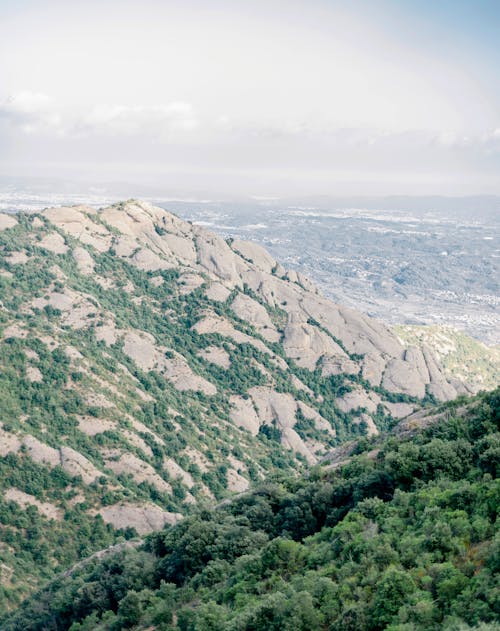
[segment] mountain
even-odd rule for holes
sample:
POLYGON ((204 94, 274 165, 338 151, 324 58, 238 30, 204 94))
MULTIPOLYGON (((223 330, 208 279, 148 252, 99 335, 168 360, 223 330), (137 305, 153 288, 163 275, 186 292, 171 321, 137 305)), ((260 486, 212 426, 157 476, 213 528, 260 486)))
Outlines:
POLYGON ((488 346, 451 327, 435 325, 429 326, 401 325, 392 327, 404 345, 409 346, 419 345, 431 348, 444 372, 450 378, 457 378, 466 383, 474 391, 494 389, 500 381, 500 346, 488 346))
POLYGON ((127 628, 170 631, 318 631, 329 629, 376 631, 498 630, 500 617, 498 606, 498 493, 500 394, 499 389, 468 402, 465 398, 430 411, 418 413, 396 425, 390 437, 360 438, 352 444, 349 458, 323 468, 315 467, 306 478, 273 477, 252 490, 209 510, 203 509, 176 525, 133 544, 118 545, 88 559, 56 579, 0 624, 3 631, 113 631, 127 628))
POLYGON ((60 570, 124 537, 129 539, 176 522, 200 504, 210 505, 232 493, 242 492, 271 472, 302 474, 336 446, 357 436, 377 434, 425 403, 447 400, 468 390, 459 382, 446 377, 428 346, 405 347, 388 327, 355 311, 329 302, 303 275, 283 269, 265 250, 253 243, 224 239, 150 204, 132 200, 97 210, 83 206, 51 208, 37 214, 0 215, 0 608, 10 608, 60 570))

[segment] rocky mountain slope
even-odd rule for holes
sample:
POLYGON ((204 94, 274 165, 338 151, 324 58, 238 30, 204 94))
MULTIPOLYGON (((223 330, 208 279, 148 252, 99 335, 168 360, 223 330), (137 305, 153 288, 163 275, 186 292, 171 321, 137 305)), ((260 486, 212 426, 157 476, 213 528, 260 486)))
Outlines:
POLYGON ((226 240, 143 202, 131 201, 96 210, 83 206, 48 209, 36 215, 0 215, 0 602, 6 608, 60 568, 123 536, 132 537, 175 522, 196 503, 209 503, 232 492, 240 492, 272 470, 295 471, 322 458, 331 448, 354 436, 375 434, 426 401, 449 400, 465 390, 461 384, 446 378, 429 347, 407 347, 383 324, 324 299, 305 277, 282 268, 265 250, 252 243, 226 240))
POLYGON ((420 346, 424 345, 432 349, 446 375, 460 379, 474 391, 494 389, 500 382, 500 346, 488 346, 477 340, 451 327, 435 325, 429 326, 401 325, 393 327, 395 332, 405 346, 420 346))

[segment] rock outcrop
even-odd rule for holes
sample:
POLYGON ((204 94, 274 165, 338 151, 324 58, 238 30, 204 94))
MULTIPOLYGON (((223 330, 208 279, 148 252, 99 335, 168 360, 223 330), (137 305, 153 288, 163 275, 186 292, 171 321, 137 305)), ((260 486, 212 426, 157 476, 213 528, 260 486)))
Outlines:
MULTIPOLYGON (((65 546, 61 532, 71 541, 78 529, 93 533, 91 546, 108 545, 113 529, 133 528, 141 535, 177 521, 195 502, 212 503, 245 490, 252 481, 266 476, 276 464, 288 474, 299 474, 340 444, 362 434, 370 436, 421 407, 423 396, 446 400, 455 396, 461 385, 447 380, 432 352, 423 345, 403 345, 390 329, 365 315, 326 300, 302 273, 285 270, 270 254, 254 243, 226 240, 150 204, 133 200, 97 210, 83 205, 50 209, 21 219, 0 213, 0 386, 2 414, 0 425, 0 465, 21 470, 14 480, 0 475, 0 489, 15 524, 21 506, 39 520, 33 533, 46 532, 65 546)), ((0 528, 0 563, 21 555, 24 520, 18 533, 0 528)))
MULTIPOLYGON (((0 345, 15 342, 26 352, 19 378, 44 392, 55 373, 61 397, 72 395, 56 409, 70 421, 56 420, 66 428, 56 434, 51 419, 33 421, 28 414, 15 416, 0 431, 0 457, 16 454, 52 470, 59 467, 89 490, 102 482, 115 490, 127 487, 147 489, 180 507, 200 496, 211 497, 221 486, 236 491, 246 488, 250 470, 263 472, 271 449, 313 463, 337 442, 360 432, 354 425, 361 423, 369 435, 376 433, 380 414, 402 417, 412 412, 427 394, 444 401, 456 395, 458 385, 448 381, 429 348, 404 346, 387 326, 362 314, 325 299, 303 274, 283 269, 261 246, 237 240, 226 240, 148 203, 133 200, 97 210, 83 205, 48 209, 21 224, 14 216, 0 214, 0 235, 21 234, 7 247, 0 246, 0 279, 9 287, 20 265, 44 270, 29 280, 33 291, 3 308, 0 345), (239 464, 231 461, 227 444, 237 445, 245 456, 239 464)), ((102 508, 101 517, 114 525, 130 521, 141 532, 167 523, 164 507, 129 501, 102 508)), ((12 294, 23 290, 12 284, 12 294)))

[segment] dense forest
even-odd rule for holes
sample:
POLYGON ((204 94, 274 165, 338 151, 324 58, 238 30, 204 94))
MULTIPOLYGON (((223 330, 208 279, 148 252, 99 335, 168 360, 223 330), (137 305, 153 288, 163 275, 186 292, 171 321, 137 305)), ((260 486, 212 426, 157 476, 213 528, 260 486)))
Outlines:
POLYGON ((441 420, 409 435, 393 434, 383 439, 360 438, 349 458, 335 467, 315 466, 301 479, 278 475, 211 510, 202 509, 177 524, 136 542, 131 541, 80 564, 56 579, 0 624, 2 631, 156 629, 160 631, 263 631, 378 630, 407 631, 442 629, 499 629, 500 607, 498 576, 500 553, 496 514, 500 496, 497 472, 500 461, 500 389, 465 404, 460 400, 441 406, 441 420))

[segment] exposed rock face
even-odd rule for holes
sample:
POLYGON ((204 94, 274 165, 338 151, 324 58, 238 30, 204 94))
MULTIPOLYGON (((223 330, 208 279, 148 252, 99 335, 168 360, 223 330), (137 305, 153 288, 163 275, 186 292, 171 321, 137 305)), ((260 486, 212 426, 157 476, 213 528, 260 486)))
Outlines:
POLYGON ((168 472, 171 478, 175 479, 180 478, 186 485, 189 488, 193 487, 195 483, 192 476, 181 467, 171 458, 167 458, 164 462, 164 467, 168 472))
POLYGON ((244 398, 238 395, 233 395, 230 397, 231 411, 231 418, 235 424, 249 431, 252 435, 257 436, 260 426, 260 421, 251 398, 244 398))
POLYGON ((82 247, 76 247, 73 251, 73 256, 80 272, 83 274, 87 275, 91 274, 94 270, 94 261, 88 250, 82 247))
POLYGON ((154 370, 160 372, 173 382, 176 388, 181 391, 188 390, 198 390, 207 394, 212 395, 216 393, 216 387, 205 379, 194 374, 183 357, 179 354, 157 345, 152 335, 144 332, 127 331, 124 335, 124 352, 136 362, 139 367, 146 371, 154 370))
POLYGON ((172 513, 164 510, 153 504, 147 504, 139 505, 122 503, 101 508, 98 512, 106 523, 110 523, 116 528, 121 528, 134 527, 140 536, 156 530, 161 530, 166 524, 174 524, 180 519, 181 515, 177 513, 172 513))
POLYGON ((61 464, 61 454, 58 450, 43 443, 36 438, 30 435, 25 436, 22 444, 24 446, 34 462, 41 464, 46 464, 53 467, 61 464))
POLYGON ((249 481, 233 469, 229 469, 227 473, 228 489, 233 492, 240 493, 248 489, 249 487, 249 481))
POLYGON ((311 325, 301 321, 302 314, 292 312, 289 316, 289 322, 285 328, 283 345, 287 356, 295 360, 298 365, 313 371, 319 359, 326 356, 331 361, 332 358, 343 358, 348 359, 346 354, 336 342, 329 336, 321 330, 311 325))
POLYGON ((237 258, 234 253, 229 247, 223 239, 215 235, 208 233, 204 230, 197 227, 193 227, 199 263, 207 272, 224 281, 228 282, 237 287, 241 287, 241 279, 237 269, 237 258))
POLYGON ((0 213, 0 230, 4 230, 10 228, 11 228, 17 225, 17 221, 12 215, 8 215, 4 213, 0 213))
POLYGON ((63 446, 59 449, 61 464, 62 468, 71 475, 76 476, 81 476, 85 484, 90 484, 103 475, 90 461, 81 454, 70 447, 63 446))
POLYGON ((273 257, 266 250, 256 243, 238 240, 234 240, 231 245, 232 249, 243 257, 247 261, 260 270, 270 275, 277 266, 277 264, 273 257))
POLYGON ((259 416, 261 423, 271 425, 274 423, 281 429, 288 427, 293 427, 296 421, 296 416, 297 404, 294 398, 289 393, 280 393, 266 387, 254 387, 249 392, 259 416))
POLYGON ((22 442, 20 438, 16 435, 12 433, 5 431, 0 422, 0 456, 5 456, 11 453, 17 453, 22 446, 22 442))
POLYGON ((151 465, 131 453, 121 453, 112 450, 104 453, 107 467, 116 473, 121 474, 121 473, 130 474, 138 483, 147 482, 153 486, 159 491, 171 494, 172 490, 171 487, 164 479, 159 476, 151 465))
MULTIPOLYGON (((12 277, 9 266, 30 264, 38 249, 51 258, 52 281, 22 306, 23 313, 53 318, 52 330, 38 337, 51 353, 61 344, 75 374, 84 374, 86 382, 67 380, 65 387, 74 391, 91 410, 73 420, 76 432, 96 445, 105 462, 78 450, 63 437, 58 448, 41 433, 0 429, 0 455, 21 452, 46 467, 60 467, 89 485, 102 478, 130 474, 137 484, 148 483, 162 493, 171 494, 174 484, 183 484, 186 500, 191 502, 198 489, 211 493, 194 475, 211 472, 218 462, 202 451, 211 427, 217 427, 221 440, 242 441, 250 451, 264 449, 258 430, 267 425, 279 429, 282 445, 313 463, 322 449, 336 438, 335 418, 319 413, 327 388, 341 386, 343 395, 330 397, 330 409, 353 415, 353 423, 365 422, 368 434, 377 433, 376 415, 382 409, 399 418, 411 413, 418 403, 391 403, 383 391, 421 398, 428 393, 443 401, 455 396, 461 385, 447 381, 429 348, 404 347, 388 327, 353 310, 329 302, 302 274, 284 269, 260 246, 238 240, 227 241, 144 202, 130 201, 98 210, 83 206, 48 209, 30 221, 32 228, 26 240, 5 252, 6 269, 0 270, 4 278, 12 277), (91 338, 114 363, 114 376, 104 380, 98 370, 93 375, 89 359, 59 336, 66 331, 91 338), (201 426, 188 430, 197 440, 182 447, 182 457, 161 451, 169 447, 162 427, 173 428, 181 437, 194 404, 201 426), (156 401, 147 388, 161 382, 176 390, 169 401, 183 413, 161 410, 161 425, 149 426, 156 401), (117 297, 127 305, 120 315, 113 305, 117 297), (69 252, 76 264, 69 270, 64 257, 69 252), (170 300, 186 309, 181 319, 170 300), (327 379, 321 390, 312 385, 319 378, 327 379), (187 335, 179 337, 175 326, 185 327, 187 335), (111 449, 101 447, 108 439, 116 442, 111 449), (196 345, 197 336, 206 336, 203 344, 196 345), (123 276, 120 266, 134 271, 123 276), (99 291, 87 290, 95 282, 99 291), (78 273, 78 283, 68 276, 78 273), (238 370, 246 373, 241 382, 238 370)), ((144 508, 127 504, 103 513, 113 523, 126 515, 147 529, 144 508)), ((23 342, 31 337, 29 327, 13 316, 0 331, 0 341, 13 338, 23 342)), ((41 388, 46 377, 36 353, 26 354, 24 377, 41 388)), ((233 463, 227 467, 228 488, 240 491, 247 483, 248 468, 233 463)), ((0 230, 21 229, 14 217, 0 214, 0 230)), ((164 524, 157 510, 150 523, 164 524)))
POLYGON ((279 341, 281 336, 276 329, 266 309, 259 303, 245 294, 239 293, 235 298, 231 304, 233 310, 239 318, 248 322, 253 325, 262 336, 269 341, 274 342, 279 341))
POLYGON ((92 436, 111 430, 115 429, 116 423, 110 420, 106 419, 100 419, 95 417, 89 416, 78 416, 78 426, 80 430, 87 435, 92 436))
POLYGON ((211 300, 219 302, 225 302, 231 293, 229 289, 220 283, 218 282, 212 282, 208 287, 205 292, 206 296, 211 300))
MULTIPOLYGON (((316 458, 314 454, 318 446, 302 439, 294 428, 297 422, 297 412, 300 411, 305 418, 313 421, 316 429, 325 431, 335 437, 335 431, 329 422, 325 419, 314 409, 303 402, 295 400, 290 394, 277 392, 268 387, 255 387, 249 391, 257 417, 259 427, 263 425, 276 426, 280 431, 282 444, 287 447, 303 455, 309 463, 315 462, 316 458)), ((247 423, 249 418, 251 418, 250 405, 245 403, 246 413, 244 417, 247 423)), ((253 418, 251 422, 255 432, 255 422, 253 418)), ((240 401, 240 406, 244 405, 240 401)))
POLYGON ((222 348, 215 346, 211 346, 201 350, 196 354, 211 363, 213 363, 225 369, 229 369, 231 364, 229 354, 222 348))
POLYGON ((375 412, 379 403, 381 402, 381 398, 377 394, 372 392, 368 393, 363 389, 358 387, 342 396, 341 398, 337 398, 336 401, 337 406, 344 412, 348 412, 362 408, 366 409, 367 412, 375 412))
POLYGON ((325 419, 313 408, 301 401, 298 401, 298 408, 304 417, 309 420, 313 420, 315 425, 318 430, 322 430, 327 432, 333 436, 337 435, 329 422, 325 419))
POLYGON ((250 344, 259 350, 268 354, 272 354, 265 344, 259 340, 236 329, 228 320, 213 313, 208 313, 192 327, 198 334, 217 333, 225 337, 231 338, 235 342, 239 344, 250 344))
POLYGON ((68 248, 63 238, 59 233, 54 232, 47 235, 41 240, 40 245, 44 248, 56 254, 65 254, 68 248))
MULTIPOLYGON (((405 350, 397 338, 386 326, 351 309, 334 304, 322 297, 305 277, 295 272, 285 272, 265 250, 256 244, 235 240, 229 246, 223 239, 151 205, 136 201, 116 205, 99 212, 102 220, 120 232, 130 247, 119 255, 128 257, 143 269, 156 270, 188 265, 190 272, 184 277, 187 290, 199 285, 204 274, 213 279, 206 291, 211 300, 225 301, 231 290, 242 288, 245 282, 263 302, 256 301, 240 291, 230 305, 239 317, 253 325, 264 338, 270 341, 278 341, 280 336, 264 305, 282 308, 288 315, 288 321, 283 331, 285 352, 301 366, 313 369, 321 358, 323 374, 355 374, 360 364, 364 378, 374 385, 380 385, 391 391, 418 397, 425 396, 426 388, 439 399, 447 399, 456 394, 456 390, 444 377, 434 359, 416 348, 405 350), (364 356, 361 362, 352 360, 347 353, 364 356)), ((70 209, 49 209, 43 214, 61 229, 89 244, 89 236, 103 247, 110 248, 112 238, 102 225, 92 221, 93 212, 83 206, 70 209)), ((247 341, 219 321, 211 320, 197 324, 197 330, 214 331, 243 343, 247 341)))

